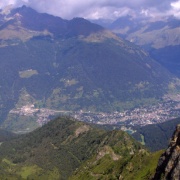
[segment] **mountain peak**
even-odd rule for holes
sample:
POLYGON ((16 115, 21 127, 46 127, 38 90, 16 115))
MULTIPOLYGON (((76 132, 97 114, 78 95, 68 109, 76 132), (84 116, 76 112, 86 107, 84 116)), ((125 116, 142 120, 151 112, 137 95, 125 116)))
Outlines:
POLYGON ((69 21, 68 26, 68 27, 70 30, 69 36, 70 35, 88 35, 92 33, 98 32, 103 30, 104 28, 99 25, 92 23, 89 21, 83 18, 73 18, 73 19, 69 21))
POLYGON ((24 12, 27 11, 25 12, 29 11, 33 12, 31 11, 36 12, 35 10, 30 7, 23 5, 22 7, 14 8, 13 11, 16 12, 24 12))
POLYGON ((10 16, 13 16, 18 13, 19 14, 23 16, 29 16, 33 14, 37 14, 39 13, 30 7, 24 5, 21 7, 15 8, 11 7, 10 11, 9 9, 10 13, 6 15, 9 17, 10 16))
POLYGON ((163 177, 163 179, 180 179, 180 170, 179 172, 180 166, 180 124, 178 125, 177 125, 176 129, 173 135, 168 148, 161 156, 159 160, 157 170, 156 168, 156 173, 153 179, 154 180, 162 179, 160 178, 163 177))
POLYGON ((13 19, 18 20, 19 24, 21 25, 22 29, 30 30, 31 31, 42 32, 45 30, 47 30, 55 36, 61 37, 64 36, 68 37, 77 36, 81 35, 86 36, 92 33, 94 33, 103 30, 104 28, 99 25, 95 24, 94 24, 83 18, 75 18, 71 20, 65 20, 59 17, 44 13, 40 13, 30 7, 24 5, 24 6, 12 9, 13 8, 6 8, 6 12, 5 10, 0 12, 0 15, 5 19, 4 23, 9 24, 16 22, 17 21, 10 22, 8 21, 13 19))

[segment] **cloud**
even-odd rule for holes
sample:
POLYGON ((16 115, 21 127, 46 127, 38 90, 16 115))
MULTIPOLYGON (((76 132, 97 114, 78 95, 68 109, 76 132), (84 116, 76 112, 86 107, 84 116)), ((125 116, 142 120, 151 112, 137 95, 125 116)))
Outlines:
POLYGON ((179 1, 171 3, 172 11, 172 12, 174 15, 176 17, 180 19, 180 0, 179 1))
POLYGON ((94 19, 103 18, 112 18, 110 19, 116 18, 119 16, 123 16, 129 14, 136 16, 141 14, 152 17, 157 15, 162 16, 173 15, 179 18, 180 10, 180 0, 160 0, 156 1, 148 0, 0 0, 0 9, 12 3, 16 7, 24 4, 33 8, 40 12, 46 12, 63 18, 70 19, 74 17, 82 17, 94 19))
POLYGON ((9 5, 21 6, 22 5, 25 3, 29 2, 25 0, 1 0, 0 3, 0 8, 3 8, 9 5))

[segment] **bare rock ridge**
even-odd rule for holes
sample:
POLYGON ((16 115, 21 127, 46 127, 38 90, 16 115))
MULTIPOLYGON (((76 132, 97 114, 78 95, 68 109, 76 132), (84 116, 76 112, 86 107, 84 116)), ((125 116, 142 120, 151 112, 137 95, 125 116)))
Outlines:
POLYGON ((153 179, 154 180, 161 180, 159 179, 168 180, 179 180, 180 178, 180 124, 178 125, 177 125, 176 129, 173 135, 170 143, 168 148, 161 156, 159 160, 155 175, 153 179))

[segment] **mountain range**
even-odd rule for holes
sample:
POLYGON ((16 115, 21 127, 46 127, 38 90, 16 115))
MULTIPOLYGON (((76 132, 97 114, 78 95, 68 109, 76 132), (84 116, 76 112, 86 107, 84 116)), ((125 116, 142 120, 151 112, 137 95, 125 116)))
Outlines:
POLYGON ((129 15, 127 16, 121 17, 112 22, 104 20, 98 20, 93 22, 95 22, 102 25, 111 30, 120 36, 140 46, 148 51, 151 57, 155 59, 162 65, 168 69, 172 73, 179 77, 180 77, 180 68, 179 64, 180 50, 180 20, 172 16, 154 21, 151 19, 144 17, 138 18, 134 18, 129 15), (102 23, 106 21, 108 23, 102 23))
MULTIPOLYGON (((80 110, 93 112, 98 111, 106 112, 119 111, 148 103, 160 98, 169 91, 172 87, 176 89, 176 84, 173 79, 176 78, 153 59, 143 50, 130 42, 126 41, 100 26, 81 18, 75 18, 71 20, 65 20, 61 18, 46 14, 39 13, 28 7, 24 6, 19 8, 0 11, 0 24, 0 89, 0 108, 1 123, 6 122, 4 127, 8 128, 12 130, 11 125, 20 119, 17 113, 9 113, 18 111, 15 109, 24 107, 25 111, 29 112, 26 107, 28 105, 38 108, 46 108, 64 111, 75 111, 80 110)), ((32 116, 27 120, 28 126, 20 128, 37 127, 37 123, 33 125, 34 119, 32 116)), ((22 119, 28 119, 23 116, 22 119)))
MULTIPOLYGON (((11 112, 16 112, 15 109, 31 105, 36 108, 46 108, 64 111, 75 111, 79 110, 88 111, 104 111, 108 112, 117 111, 153 102, 159 99, 170 90, 175 90, 177 85, 175 79, 176 77, 154 60, 143 50, 139 47, 129 42, 124 40, 101 26, 90 22, 82 18, 75 18, 71 20, 67 20, 47 14, 39 13, 28 7, 24 6, 19 8, 6 10, 1 10, 0 15, 0 92, 0 108, 1 123, 7 120, 9 122, 7 126, 18 120, 17 114, 13 115, 11 112)), ((26 121, 32 124, 33 117, 26 121)))
MULTIPOLYGON (((161 149, 166 147, 175 126, 180 122, 180 118, 175 119, 161 124, 142 127, 133 126, 123 127, 127 132, 115 128, 120 124, 101 126, 82 122, 68 116, 68 112, 90 113, 99 112, 101 116, 105 116, 105 112, 109 113, 108 119, 112 117, 110 113, 113 112, 118 116, 122 110, 132 109, 136 107, 158 103, 161 108, 157 112, 163 111, 160 102, 165 95, 167 102, 164 107, 175 104, 178 112, 176 101, 176 95, 173 102, 167 94, 178 93, 180 89, 179 62, 179 21, 172 18, 156 22, 135 21, 129 16, 120 18, 108 26, 112 31, 82 18, 75 18, 71 20, 67 20, 44 13, 39 13, 31 8, 24 6, 13 9, 10 6, 0 11, 0 147, 0 180, 15 180, 28 179, 79 180, 90 179, 94 180, 103 179, 143 180, 175 179, 179 178, 180 125, 176 128, 167 150, 163 153, 161 149), (58 113, 67 114, 67 116, 54 118, 58 113), (45 121, 47 117, 53 118, 50 122, 45 121), (15 134, 6 130, 17 132, 23 134, 15 134), (127 134, 130 130, 131 135, 127 134)), ((136 114, 146 112, 147 108, 135 110, 136 114)), ((155 105, 150 111, 156 111, 155 105)), ((125 113, 131 114, 130 110, 125 113)))

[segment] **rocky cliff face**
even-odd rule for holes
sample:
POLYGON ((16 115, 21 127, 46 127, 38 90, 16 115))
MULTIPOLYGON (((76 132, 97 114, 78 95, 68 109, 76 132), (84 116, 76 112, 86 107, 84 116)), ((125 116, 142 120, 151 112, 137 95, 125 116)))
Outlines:
POLYGON ((159 179, 168 180, 176 180, 180 179, 180 123, 177 127, 175 132, 174 133, 168 148, 162 155, 159 160, 155 175, 153 179, 154 180, 161 180, 159 179))

